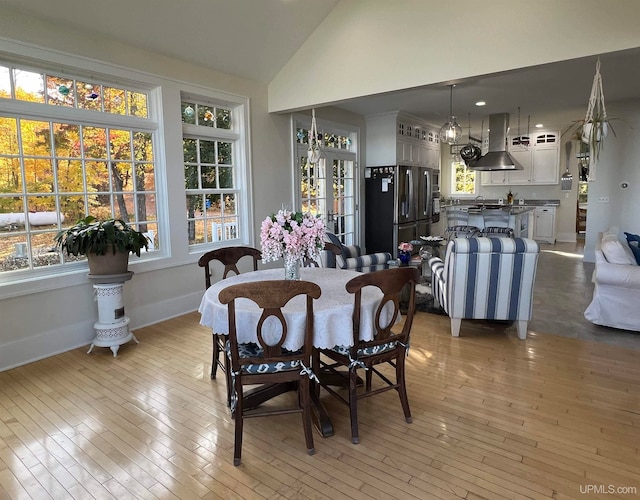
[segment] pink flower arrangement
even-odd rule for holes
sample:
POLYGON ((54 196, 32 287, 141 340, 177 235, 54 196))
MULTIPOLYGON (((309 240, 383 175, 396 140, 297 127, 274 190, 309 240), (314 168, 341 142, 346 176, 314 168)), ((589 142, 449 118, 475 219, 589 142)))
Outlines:
POLYGON ((413 246, 411 243, 403 242, 398 246, 398 249, 402 252, 412 252, 413 250, 413 246))
POLYGON ((306 257, 318 261, 320 257, 320 252, 324 246, 324 241, 326 228, 322 219, 307 212, 292 212, 285 210, 280 210, 279 212, 268 217, 262 222, 261 231, 262 261, 266 262, 278 260, 282 256, 289 264, 306 257))

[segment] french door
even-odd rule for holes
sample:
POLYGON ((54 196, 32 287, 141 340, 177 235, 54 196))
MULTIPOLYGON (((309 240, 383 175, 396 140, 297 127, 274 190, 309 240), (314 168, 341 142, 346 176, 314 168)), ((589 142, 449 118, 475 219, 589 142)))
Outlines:
POLYGON ((296 122, 295 139, 295 149, 297 160, 297 179, 300 189, 297 195, 302 210, 321 216, 329 231, 333 232, 345 245, 357 244, 359 239, 358 226, 358 182, 356 144, 356 131, 344 131, 344 126, 334 125, 323 126, 318 121, 322 145, 320 159, 316 164, 310 164, 307 159, 308 140, 308 130, 300 122, 296 122))
POLYGON ((298 165, 300 177, 300 198, 303 211, 309 211, 322 217, 329 231, 334 232, 343 243, 349 245, 357 243, 357 202, 356 195, 357 191, 356 154, 348 151, 323 151, 320 159, 317 164, 308 164, 306 145, 298 148, 298 165))

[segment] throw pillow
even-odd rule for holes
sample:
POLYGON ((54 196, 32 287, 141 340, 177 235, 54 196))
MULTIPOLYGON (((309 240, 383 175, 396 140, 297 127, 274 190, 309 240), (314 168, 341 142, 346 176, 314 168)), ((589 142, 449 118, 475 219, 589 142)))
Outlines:
POLYGON ((607 261, 612 264, 629 265, 638 265, 635 257, 631 249, 628 244, 623 244, 620 240, 617 235, 610 233, 608 234, 604 234, 601 241, 601 249, 607 261))
POLYGON ((638 265, 640 265, 640 241, 638 240, 634 240, 629 243, 629 246, 633 253, 635 258, 638 265))
POLYGON ((628 243, 630 244, 633 241, 639 242, 640 244, 640 235, 636 235, 631 233, 625 232, 624 233, 625 235, 628 243))

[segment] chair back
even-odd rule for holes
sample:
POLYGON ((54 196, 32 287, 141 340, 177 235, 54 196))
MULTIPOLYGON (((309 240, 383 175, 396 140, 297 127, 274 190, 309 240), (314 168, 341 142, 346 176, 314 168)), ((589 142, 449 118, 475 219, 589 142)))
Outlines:
POLYGON ((246 256, 253 258, 253 269, 255 272, 258 268, 258 261, 261 260, 261 251, 251 247, 236 246, 234 247, 225 247, 216 249, 203 254, 198 261, 198 265, 204 268, 205 276, 205 283, 207 290, 211 285, 211 277, 210 262, 214 260, 221 262, 224 266, 224 269, 222 278, 225 279, 231 270, 236 274, 241 274, 237 267, 238 260, 246 256))
POLYGON ((509 212, 501 209, 483 209, 482 212, 484 227, 503 227, 508 228, 510 216, 509 212))
POLYGON ((313 299, 318 299, 321 294, 321 288, 316 284, 305 281, 281 280, 269 280, 263 281, 237 284, 223 289, 219 294, 219 299, 222 304, 228 304, 229 338, 231 353, 232 370, 237 373, 244 365, 299 361, 309 367, 313 344, 313 299), (256 327, 257 344, 262 349, 262 357, 240 357, 235 307, 235 301, 240 298, 251 300, 263 311, 256 327), (289 330, 283 311, 284 306, 293 298, 300 295, 306 295, 306 306, 304 339, 303 348, 295 352, 284 351, 282 347, 286 340, 289 330))
POLYGON ((450 207, 446 209, 447 227, 462 226, 467 226, 469 222, 469 215, 466 209, 450 207))
POLYGON ((539 244, 532 239, 522 238, 456 238, 448 243, 441 280, 445 283, 443 306, 451 318, 505 320, 530 320, 533 303, 533 291, 539 251, 539 244))
POLYGON ((378 346, 383 346, 395 340, 407 345, 415 311, 415 287, 421 278, 418 268, 406 266, 366 273, 350 280, 346 285, 346 291, 354 294, 353 333, 353 358, 358 349, 374 349, 378 346), (370 286, 377 288, 384 294, 375 313, 374 324, 373 341, 360 341, 361 304, 363 289, 370 286), (403 290, 407 285, 409 289, 409 303, 404 323, 401 332, 394 332, 393 328, 400 313, 400 300, 403 290), (392 308, 390 316, 389 312, 388 307, 392 308), (382 322, 385 317, 389 321, 382 322))

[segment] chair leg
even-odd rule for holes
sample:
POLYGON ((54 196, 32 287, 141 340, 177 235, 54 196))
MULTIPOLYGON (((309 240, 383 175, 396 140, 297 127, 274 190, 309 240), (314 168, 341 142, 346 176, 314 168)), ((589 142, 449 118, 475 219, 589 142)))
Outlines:
POLYGON ((371 391, 372 383, 372 376, 373 372, 371 368, 364 373, 366 373, 365 380, 366 382, 365 389, 366 393, 371 391))
POLYGON ((406 422, 408 423, 412 423, 412 419, 406 390, 405 375, 405 353, 401 352, 396 360, 396 381, 398 385, 398 391, 406 422))
POLYGON ((310 379, 304 374, 299 383, 298 388, 299 398, 301 403, 302 411, 303 426, 308 455, 313 455, 315 451, 313 439, 313 435, 311 415, 310 388, 310 379))
POLYGON ((225 373, 227 393, 227 407, 231 407, 231 397, 233 389, 233 385, 231 375, 231 363, 229 358, 224 351, 225 369, 225 373))
POLYGON ((452 318, 450 319, 451 323, 451 333, 453 337, 459 337, 461 325, 461 318, 452 318))
POLYGON ((349 403, 351 427, 352 444, 359 444, 358 420, 357 413, 357 371, 355 367, 349 368, 349 403))
POLYGON ((243 408, 244 398, 242 385, 240 379, 242 378, 238 375, 235 379, 235 387, 237 395, 237 401, 235 411, 235 429, 234 452, 234 466, 240 465, 241 461, 242 440, 243 432, 243 408))
POLYGON ((216 375, 218 366, 219 352, 219 343, 217 334, 213 333, 212 337, 213 341, 212 360, 211 374, 210 377, 212 379, 216 379, 216 375))
POLYGON ((527 326, 528 322, 523 320, 518 320, 517 322, 517 326, 518 338, 522 340, 525 340, 527 336, 527 326))

